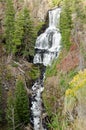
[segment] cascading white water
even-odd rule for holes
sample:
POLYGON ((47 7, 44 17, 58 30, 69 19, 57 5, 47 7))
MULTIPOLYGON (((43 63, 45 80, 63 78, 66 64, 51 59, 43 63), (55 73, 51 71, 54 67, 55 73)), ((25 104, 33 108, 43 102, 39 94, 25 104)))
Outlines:
POLYGON ((37 50, 35 55, 34 58, 34 64, 41 63, 45 66, 50 65, 51 65, 52 62, 57 55, 59 51, 60 47, 61 35, 59 31, 59 22, 61 9, 60 8, 56 8, 56 9, 49 11, 49 26, 45 31, 44 33, 43 33, 37 38, 35 48, 37 50))
MULTIPOLYGON (((60 8, 55 8, 57 9, 54 9, 50 11, 49 12, 49 26, 45 31, 44 33, 43 33, 37 38, 35 47, 36 51, 36 53, 34 57, 34 64, 43 64, 44 66, 51 65, 52 62, 58 55, 60 48, 61 35, 59 29, 59 22, 61 10, 60 8)), ((43 108, 42 107, 42 93, 44 89, 43 84, 44 76, 44 72, 41 74, 42 78, 38 78, 38 79, 32 87, 32 91, 31 104, 31 111, 32 117, 31 121, 34 126, 34 130, 46 130, 48 129, 43 126, 42 117, 43 108)), ((43 71, 42 69, 41 71, 43 71)))

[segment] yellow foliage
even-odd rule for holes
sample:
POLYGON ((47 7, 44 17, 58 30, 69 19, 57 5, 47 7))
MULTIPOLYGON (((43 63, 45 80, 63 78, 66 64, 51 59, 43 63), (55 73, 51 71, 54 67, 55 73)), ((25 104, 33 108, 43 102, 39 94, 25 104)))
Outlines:
POLYGON ((82 70, 84 71, 79 71, 77 75, 75 76, 74 76, 73 80, 69 83, 70 87, 70 89, 67 89, 65 94, 66 96, 73 95, 75 96, 77 91, 81 88, 85 87, 86 85, 86 69, 82 70))
POLYGON ((67 89, 66 92, 66 96, 70 95, 72 92, 72 90, 71 89, 67 89))

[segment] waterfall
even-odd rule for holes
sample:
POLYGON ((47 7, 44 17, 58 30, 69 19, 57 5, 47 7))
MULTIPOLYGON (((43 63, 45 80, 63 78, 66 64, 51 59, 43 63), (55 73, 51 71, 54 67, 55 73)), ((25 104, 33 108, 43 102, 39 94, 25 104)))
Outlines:
POLYGON ((56 58, 58 54, 60 47, 61 35, 59 31, 59 21, 61 9, 60 8, 56 8, 56 9, 49 11, 49 26, 45 31, 44 33, 43 33, 37 38, 35 47, 36 53, 34 57, 34 64, 40 64, 38 63, 45 65, 43 66, 51 65, 52 62, 54 58, 56 58))
POLYGON ((34 130, 47 130, 46 126, 43 123, 42 117, 43 109, 42 103, 43 105, 42 98, 42 93, 44 89, 43 85, 43 81, 45 76, 44 77, 45 71, 45 69, 47 65, 51 65, 52 61, 57 57, 60 49, 61 35, 59 29, 59 22, 61 10, 60 8, 55 8, 57 9, 50 10, 49 13, 49 27, 44 31, 46 32, 42 33, 39 37, 38 35, 35 46, 36 54, 35 52, 34 61, 33 59, 34 64, 38 64, 40 66, 41 63, 43 66, 41 71, 40 69, 41 73, 40 79, 39 77, 37 81, 36 80, 33 86, 32 87, 31 105, 31 120, 30 118, 31 124, 33 124, 34 130))

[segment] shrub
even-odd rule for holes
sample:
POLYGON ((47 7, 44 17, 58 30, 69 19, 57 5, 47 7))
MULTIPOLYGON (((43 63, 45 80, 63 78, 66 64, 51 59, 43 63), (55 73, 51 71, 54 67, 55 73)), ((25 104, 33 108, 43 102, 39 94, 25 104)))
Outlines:
POLYGON ((86 86, 86 69, 83 70, 85 71, 79 71, 77 75, 75 76, 74 76, 73 80, 69 83, 70 87, 67 91, 66 89, 66 94, 65 92, 66 96, 72 95, 76 96, 77 91, 81 89, 86 86))

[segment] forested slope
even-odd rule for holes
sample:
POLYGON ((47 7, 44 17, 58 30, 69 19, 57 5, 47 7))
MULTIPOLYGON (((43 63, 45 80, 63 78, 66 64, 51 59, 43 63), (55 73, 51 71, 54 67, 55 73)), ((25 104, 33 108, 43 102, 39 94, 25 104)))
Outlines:
POLYGON ((86 121, 85 110, 86 106, 85 102, 86 90, 85 92, 86 83, 85 79, 86 77, 85 73, 86 63, 86 1, 74 0, 72 1, 64 0, 62 4, 62 9, 60 22, 60 26, 62 37, 62 44, 61 42, 62 47, 58 58, 57 61, 54 61, 52 67, 47 67, 46 77, 45 84, 45 91, 43 95, 44 100, 47 111, 51 118, 52 117, 52 124, 50 121, 50 128, 54 130, 70 130, 68 129, 75 130, 82 130, 86 128, 86 121))
POLYGON ((49 130, 85 130, 86 126, 86 105, 85 101, 86 93, 86 50, 86 0, 43 0, 32 1, 27 0, 23 1, 11 0, 0 0, 0 130, 8 130, 30 129, 29 125, 29 119, 30 115, 29 110, 30 110, 28 97, 30 97, 31 93, 30 89, 35 79, 36 80, 40 73, 38 67, 33 65, 34 47, 36 38, 39 33, 45 31, 43 30, 47 25, 47 20, 46 22, 47 12, 49 9, 54 7, 61 6, 62 9, 60 21, 60 29, 62 37, 60 53, 58 59, 55 60, 52 65, 47 67, 45 82, 45 89, 43 95, 44 104, 46 109, 46 113, 48 125, 49 130))

